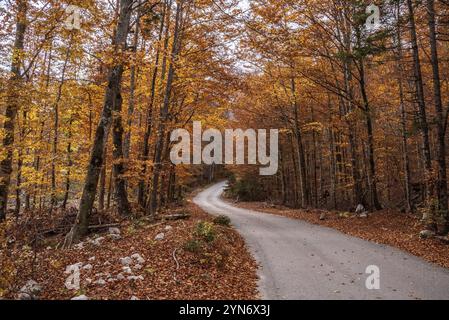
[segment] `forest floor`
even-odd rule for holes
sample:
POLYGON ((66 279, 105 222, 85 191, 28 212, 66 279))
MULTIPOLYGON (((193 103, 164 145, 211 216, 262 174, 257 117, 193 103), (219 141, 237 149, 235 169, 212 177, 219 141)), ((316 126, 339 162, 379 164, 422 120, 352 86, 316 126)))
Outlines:
POLYGON ((449 246, 436 239, 421 239, 419 234, 424 228, 419 219, 415 216, 407 215, 390 210, 385 210, 373 213, 366 218, 359 218, 347 213, 337 212, 325 212, 326 216, 325 220, 320 220, 320 216, 324 211, 316 210, 292 209, 284 206, 274 205, 264 202, 239 202, 234 205, 247 209, 303 220, 310 223, 335 229, 346 234, 379 244, 383 244, 398 248, 408 252, 425 260, 449 269, 449 246))
MULTIPOLYGON (((38 283, 41 288, 38 299, 64 300, 85 295, 90 299, 101 300, 125 300, 224 299, 237 300, 258 298, 257 287, 257 266, 240 235, 231 228, 213 223, 211 217, 189 201, 181 210, 191 215, 190 219, 152 223, 144 219, 124 222, 119 227, 119 236, 112 237, 110 233, 92 235, 80 245, 70 250, 60 250, 49 245, 36 253, 31 252, 24 254, 22 249, 9 252, 7 258, 5 252, 0 252, 2 258, 0 264, 3 272, 0 284, 8 283, 6 270, 15 270, 14 290, 0 290, 0 296, 9 299, 17 298, 17 292, 30 278, 38 283), (68 290, 65 284, 70 274, 65 273, 67 266, 78 265, 80 272, 80 290, 68 290), (197 231, 201 224, 208 234, 197 231), (206 240, 204 236, 213 236, 206 240)), ((63 239, 52 239, 54 244, 63 239)))

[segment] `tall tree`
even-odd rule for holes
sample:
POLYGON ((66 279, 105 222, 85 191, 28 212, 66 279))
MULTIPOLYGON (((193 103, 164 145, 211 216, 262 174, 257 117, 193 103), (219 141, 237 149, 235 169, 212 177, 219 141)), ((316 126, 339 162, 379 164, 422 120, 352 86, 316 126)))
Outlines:
MULTIPOLYGON (((76 223, 66 238, 65 247, 69 247, 82 236, 87 234, 88 230, 88 218, 91 213, 96 196, 98 183, 100 174, 104 160, 104 147, 113 116, 113 112, 120 113, 122 103, 121 88, 121 84, 124 67, 124 62, 121 55, 126 51, 126 42, 129 31, 129 27, 132 14, 134 1, 132 0, 120 0, 119 16, 115 31, 115 35, 112 43, 115 61, 108 71, 108 83, 104 97, 104 102, 100 120, 96 130, 94 141, 92 148, 88 167, 76 223)), ((120 146, 120 136, 123 132, 120 128, 120 118, 114 120, 114 129, 120 131, 114 132, 115 140, 115 147, 119 146, 120 150, 116 151, 115 158, 120 158, 123 154, 122 146, 120 146)), ((124 187, 119 181, 123 178, 119 176, 121 172, 120 164, 117 164, 115 169, 114 169, 120 188, 124 187)), ((127 211, 126 202, 118 206, 122 206, 127 211)), ((122 193, 122 189, 117 192, 122 193)))
POLYGON ((24 57, 24 42, 27 25, 27 20, 28 0, 16 0, 16 27, 15 38, 11 62, 11 77, 8 83, 8 96, 3 127, 4 131, 3 147, 6 151, 6 155, 0 164, 0 222, 6 218, 8 203, 8 195, 12 171, 14 137, 15 131, 15 122, 18 111, 20 107, 20 101, 23 78, 23 74, 21 74, 21 69, 24 57))
POLYGON ((438 142, 437 154, 438 160, 438 175, 436 189, 438 200, 436 217, 440 231, 443 234, 447 232, 449 225, 447 225, 448 221, 448 196, 447 177, 446 154, 446 132, 442 101, 441 88, 438 48, 436 27, 435 14, 435 5, 434 0, 426 0, 427 8, 430 46, 430 55, 432 68, 434 104, 436 113, 436 119, 438 142))
POLYGON ((167 81, 163 101, 160 108, 159 117, 159 124, 157 132, 157 138, 155 146, 155 159, 150 198, 147 208, 147 215, 155 215, 157 210, 158 202, 159 182, 162 166, 162 162, 166 127, 169 114, 169 108, 171 100, 173 83, 175 76, 175 72, 176 64, 181 47, 182 27, 182 22, 184 10, 184 4, 185 0, 178 0, 177 4, 174 30, 172 44, 172 50, 170 56, 170 65, 168 70, 167 81))

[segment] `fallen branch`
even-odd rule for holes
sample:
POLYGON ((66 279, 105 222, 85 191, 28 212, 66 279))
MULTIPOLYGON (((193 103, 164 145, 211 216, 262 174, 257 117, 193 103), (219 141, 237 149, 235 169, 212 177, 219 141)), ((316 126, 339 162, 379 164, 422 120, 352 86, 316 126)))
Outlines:
POLYGON ((172 215, 166 215, 161 217, 163 221, 164 220, 181 220, 190 218, 192 216, 189 214, 174 214, 172 215))
POLYGON ((89 226, 88 229, 91 230, 95 230, 99 229, 108 228, 119 227, 120 225, 120 223, 112 223, 114 224, 109 224, 99 225, 89 226))
MULTIPOLYGON (((66 233, 68 229, 69 231, 71 227, 72 226, 60 226, 55 228, 42 230, 37 234, 40 236, 46 236, 50 234, 55 234, 66 233)), ((117 227, 121 225, 119 223, 115 223, 113 224, 94 225, 87 228, 90 230, 96 230, 108 228, 117 227)))

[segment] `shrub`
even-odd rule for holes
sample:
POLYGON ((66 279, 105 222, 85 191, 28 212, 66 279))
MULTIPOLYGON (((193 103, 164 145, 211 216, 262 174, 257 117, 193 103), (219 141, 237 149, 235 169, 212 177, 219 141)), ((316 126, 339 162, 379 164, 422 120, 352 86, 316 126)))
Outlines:
POLYGON ((262 201, 267 199, 268 197, 258 177, 250 176, 252 175, 247 175, 234 182, 229 182, 229 186, 227 189, 226 195, 232 198, 236 198, 241 201, 262 201))
POLYGON ((206 222, 202 221, 197 224, 195 234, 200 237, 204 239, 205 241, 210 243, 214 241, 216 237, 216 232, 213 224, 209 222, 206 222))
POLYGON ((220 215, 213 220, 214 224, 224 226, 229 227, 231 223, 231 219, 227 216, 223 215, 220 215))
POLYGON ((184 244, 184 249, 189 252, 194 253, 199 253, 201 250, 201 244, 198 240, 192 239, 188 241, 184 244))

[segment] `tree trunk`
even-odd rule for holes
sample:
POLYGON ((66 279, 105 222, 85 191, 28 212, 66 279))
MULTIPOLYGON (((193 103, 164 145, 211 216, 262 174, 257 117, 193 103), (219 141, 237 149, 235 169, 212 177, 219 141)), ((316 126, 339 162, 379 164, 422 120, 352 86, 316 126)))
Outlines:
MULTIPOLYGON (((149 104, 147 110, 146 121, 146 125, 144 137, 142 144, 142 152, 140 157, 143 162, 141 178, 139 181, 138 192, 138 202, 141 208, 144 208, 147 201, 146 197, 147 189, 146 181, 147 167, 147 162, 149 159, 150 148, 149 144, 149 140, 151 136, 153 127, 153 111, 156 92, 156 85, 159 69, 161 43, 164 30, 166 18, 167 18, 167 33, 170 19, 171 0, 170 3, 164 2, 163 13, 160 26, 158 40, 158 45, 152 77, 151 84, 151 95, 149 104)), ((166 36, 164 51, 165 53, 168 45, 168 37, 166 36)), ((162 78, 166 76, 164 69, 162 73, 162 78)), ((165 63, 165 55, 164 57, 164 65, 165 63)))
POLYGON ((291 80, 291 88, 293 96, 294 101, 293 101, 295 129, 295 135, 297 147, 298 156, 299 164, 299 174, 301 189, 301 205, 303 208, 308 206, 310 203, 310 189, 308 184, 307 175, 306 161, 303 142, 302 139, 302 131, 300 127, 299 118, 299 106, 297 100, 296 85, 293 77, 291 80))
POLYGON ((169 114, 169 107, 171 99, 173 81, 175 76, 175 65, 180 50, 181 30, 181 21, 183 13, 183 0, 177 2, 175 26, 171 56, 171 61, 168 72, 167 81, 163 103, 160 109, 160 117, 155 152, 155 159, 150 200, 147 209, 147 214, 152 216, 156 214, 158 203, 157 197, 159 188, 159 180, 162 167, 163 145, 165 136, 166 124, 169 114))
POLYGON ((119 214, 123 216, 130 215, 131 209, 128 199, 128 196, 126 188, 126 182, 123 176, 125 172, 123 145, 123 137, 124 131, 122 123, 122 115, 121 117, 122 106, 121 85, 119 81, 115 101, 115 106, 113 114, 113 168, 115 191, 115 197, 119 214))
POLYGON ((74 119, 70 118, 69 125, 68 139, 69 139, 67 146, 67 171, 66 175, 65 192, 62 207, 64 209, 66 209, 69 198, 70 192, 71 180, 71 170, 73 165, 72 156, 72 124, 73 120, 74 119))
POLYGON ((372 204, 374 209, 378 210, 382 209, 378 196, 377 183, 376 170, 374 150, 374 133, 371 107, 370 106, 366 90, 365 75, 364 62, 361 58, 359 61, 359 78, 361 94, 363 101, 364 111, 366 120, 366 124, 368 139, 368 144, 367 148, 368 154, 368 164, 369 184, 372 204))
POLYGON ((404 179, 405 190, 406 210, 409 213, 413 211, 413 208, 411 200, 410 182, 411 182, 410 164, 408 152, 407 124, 406 111, 404 100, 404 72, 402 63, 403 59, 402 44, 402 39, 400 27, 400 4, 398 1, 397 8, 397 27, 396 29, 398 46, 397 51, 397 62, 399 74, 398 80, 399 82, 400 111, 401 115, 401 126, 402 136, 404 179))
MULTIPOLYGON (((88 231, 88 218, 91 213, 96 196, 99 177, 104 161, 104 147, 107 135, 112 119, 112 113, 121 109, 121 93, 120 91, 123 72, 123 62, 118 62, 111 67, 108 73, 108 85, 105 93, 104 104, 99 123, 97 127, 91 153, 82 195, 76 224, 67 236, 64 246, 69 247, 82 236, 86 235, 88 231)), ((113 43, 115 53, 118 54, 126 50, 126 40, 129 30, 129 26, 132 10, 133 0, 120 0, 120 12, 113 43)), ((117 119, 114 124, 118 124, 117 119)), ((116 139, 119 138, 117 134, 116 139)), ((121 149, 116 155, 120 153, 121 149)), ((118 174, 120 172, 116 169, 118 174)))
POLYGON ((3 147, 6 151, 6 156, 0 163, 0 222, 6 219, 8 201, 8 195, 12 171, 13 152, 15 125, 15 119, 20 107, 19 101, 23 78, 20 72, 22 61, 24 45, 24 39, 27 26, 27 16, 28 2, 25 0, 17 0, 16 31, 12 57, 11 73, 12 75, 9 81, 7 89, 9 93, 6 104, 5 117, 3 126, 4 132, 3 147))
POLYGON ((130 76, 130 92, 128 108, 127 113, 127 128, 123 146, 124 152, 124 158, 129 160, 129 156, 131 147, 131 130, 133 122, 133 118, 135 106, 135 94, 137 78, 137 70, 136 66, 137 62, 137 50, 139 37, 140 27, 140 21, 141 15, 139 10, 135 25, 133 44, 132 51, 134 55, 134 63, 131 67, 130 76))
POLYGON ((427 0, 428 23, 429 29, 431 53, 431 61, 433 77, 433 82, 434 102, 436 114, 436 121, 438 133, 438 147, 437 151, 438 161, 438 175, 436 187, 437 189, 438 203, 437 224, 439 227, 439 232, 443 234, 447 232, 448 198, 447 178, 446 163, 446 153, 445 130, 445 122, 443 112, 440 77, 436 30, 435 21, 435 7, 434 0, 427 0))
POLYGON ((73 33, 70 38, 69 46, 67 50, 65 59, 64 64, 62 69, 61 78, 59 85, 55 103, 54 104, 54 131, 52 147, 51 175, 51 184, 52 188, 51 195, 51 209, 57 205, 57 186, 56 167, 56 163, 58 156, 59 129, 59 105, 62 98, 62 92, 65 81, 65 76, 68 63, 71 51, 72 41, 73 43, 73 33))
POLYGON ((407 2, 409 13, 410 35, 412 47, 413 60, 414 68, 413 67, 414 74, 416 91, 418 102, 419 117, 421 130, 423 141, 423 149, 426 173, 427 195, 428 200, 433 192, 431 156, 429 132, 429 128, 427 120, 425 99, 424 96, 424 91, 418 45, 417 38, 413 4, 411 0, 407 0, 407 2))

